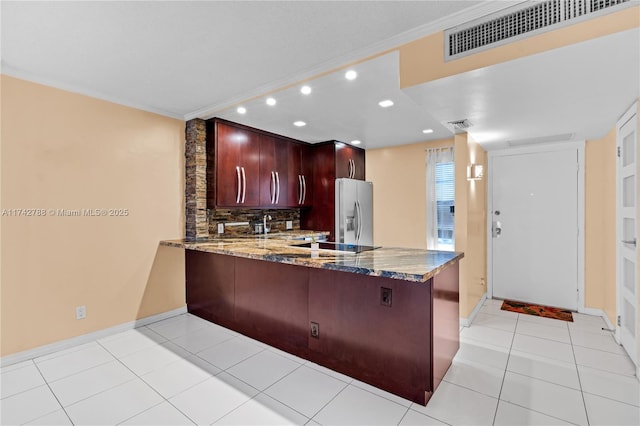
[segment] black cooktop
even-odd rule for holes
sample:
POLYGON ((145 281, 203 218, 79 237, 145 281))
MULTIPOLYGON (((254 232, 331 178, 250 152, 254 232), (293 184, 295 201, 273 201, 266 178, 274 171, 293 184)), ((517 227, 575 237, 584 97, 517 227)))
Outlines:
MULTIPOLYGON (((359 245, 342 243, 328 242, 319 242, 319 248, 322 249, 350 252, 353 253, 359 253, 365 251, 374 250, 380 247, 373 246, 359 245)), ((310 242, 304 244, 296 245, 300 247, 310 248, 312 243, 310 242)))

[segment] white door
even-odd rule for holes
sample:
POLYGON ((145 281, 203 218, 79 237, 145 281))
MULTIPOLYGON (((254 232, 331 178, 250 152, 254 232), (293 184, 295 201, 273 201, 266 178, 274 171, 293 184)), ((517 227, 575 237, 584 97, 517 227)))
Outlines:
POLYGON ((624 115, 617 126, 617 146, 618 150, 617 179, 617 235, 618 239, 617 254, 617 263, 618 325, 620 342, 633 360, 637 363, 638 337, 638 303, 637 224, 637 158, 638 154, 637 109, 633 108, 624 115))
POLYGON ((493 297, 574 310, 578 309, 578 233, 579 225, 578 188, 579 150, 572 143, 571 148, 560 150, 511 154, 507 151, 491 156, 490 182, 491 186, 490 213, 494 228, 491 243, 491 284, 493 297))

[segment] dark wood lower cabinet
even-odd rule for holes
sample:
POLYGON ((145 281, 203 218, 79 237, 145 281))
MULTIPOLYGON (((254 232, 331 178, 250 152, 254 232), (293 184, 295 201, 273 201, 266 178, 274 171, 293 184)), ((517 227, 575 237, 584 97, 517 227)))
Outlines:
POLYGON ((236 331, 298 356, 305 357, 308 344, 308 282, 309 269, 304 267, 235 257, 236 266, 235 285, 235 327, 236 331))
POLYGON ((440 382, 459 346, 458 327, 458 263, 453 264, 426 283, 413 283, 394 279, 292 265, 186 250, 187 302, 189 312, 291 353, 413 401, 424 405, 440 382), (311 337, 311 323, 317 324, 318 337, 311 337))
POLYGON ((422 283, 411 283, 393 279, 319 269, 310 270, 309 291, 309 319, 319 324, 319 339, 309 339, 310 360, 413 401, 425 403, 425 392, 431 391, 431 285, 422 283), (391 307, 381 304, 382 288, 391 290, 391 307))
POLYGON ((191 250, 186 250, 186 295, 188 311, 195 315, 226 327, 232 328, 235 324, 234 316, 235 302, 235 258, 228 256, 191 250))

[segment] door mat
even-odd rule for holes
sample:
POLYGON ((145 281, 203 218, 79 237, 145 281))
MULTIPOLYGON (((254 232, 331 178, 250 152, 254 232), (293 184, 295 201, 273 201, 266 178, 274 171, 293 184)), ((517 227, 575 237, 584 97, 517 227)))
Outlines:
POLYGON ((519 302, 507 300, 504 300, 501 309, 503 310, 525 314, 566 321, 573 322, 572 312, 557 308, 519 302))

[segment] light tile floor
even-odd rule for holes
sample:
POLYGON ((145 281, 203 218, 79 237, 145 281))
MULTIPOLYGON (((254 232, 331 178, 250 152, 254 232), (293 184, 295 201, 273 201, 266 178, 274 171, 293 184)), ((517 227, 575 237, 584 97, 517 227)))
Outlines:
POLYGON ((102 424, 152 425, 267 424, 352 425, 518 425, 523 424, 640 425, 640 385, 634 374, 634 366, 608 332, 602 330, 606 323, 600 318, 574 313, 575 322, 571 323, 501 311, 499 301, 487 300, 471 327, 461 330, 461 347, 445 378, 426 408, 195 317, 186 314, 1 369, 1 424, 79 425, 102 424))

